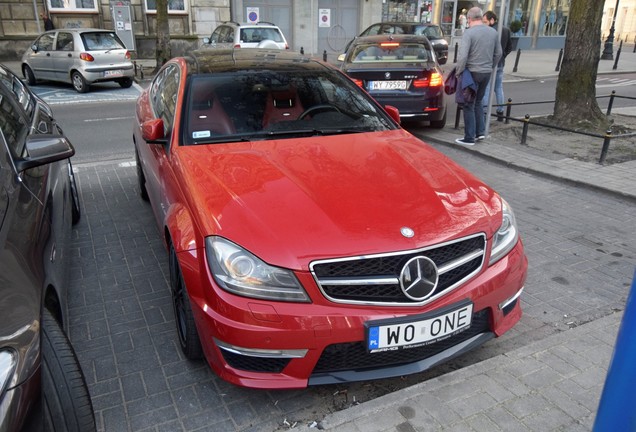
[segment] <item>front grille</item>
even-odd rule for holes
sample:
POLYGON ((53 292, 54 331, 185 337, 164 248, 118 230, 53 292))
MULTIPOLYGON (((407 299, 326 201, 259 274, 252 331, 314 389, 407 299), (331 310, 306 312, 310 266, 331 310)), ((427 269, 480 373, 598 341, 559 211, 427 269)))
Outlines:
POLYGON ((480 234, 441 245, 410 251, 388 254, 332 260, 318 261, 311 264, 311 271, 318 285, 326 297, 336 302, 394 304, 423 304, 456 287, 477 273, 483 264, 486 243, 484 234, 480 234), (439 280, 436 288, 432 295, 423 302, 414 301, 403 293, 398 280, 403 267, 411 259, 418 256, 425 256, 432 260, 438 268, 439 280))
POLYGON ((290 361, 290 358, 270 358, 249 356, 236 353, 221 349, 221 352, 226 362, 232 367, 236 369, 253 372, 258 372, 281 373, 290 361))
POLYGON ((361 370, 403 365, 427 359, 479 334, 490 331, 488 311, 485 309, 474 314, 469 328, 454 336, 429 345, 415 348, 373 353, 368 352, 364 342, 346 343, 329 345, 323 352, 313 372, 316 374, 350 370, 361 370))

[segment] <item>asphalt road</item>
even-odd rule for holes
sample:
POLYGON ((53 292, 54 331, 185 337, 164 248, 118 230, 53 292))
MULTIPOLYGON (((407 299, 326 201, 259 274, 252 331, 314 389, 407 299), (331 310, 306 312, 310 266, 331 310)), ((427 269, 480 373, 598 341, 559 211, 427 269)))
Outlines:
MULTIPOLYGON (((78 150, 74 160, 84 211, 81 223, 75 228, 74 275, 71 291, 71 336, 87 376, 100 430, 110 431, 131 430, 285 430, 295 423, 319 420, 327 413, 364 401, 497 354, 557 332, 603 316, 623 307, 636 256, 636 231, 622 222, 633 210, 633 204, 590 191, 516 171, 451 148, 438 148, 487 182, 513 205, 531 266, 522 301, 523 319, 509 333, 452 362, 423 374, 365 383, 315 387, 298 391, 255 391, 236 387, 219 380, 204 363, 184 361, 177 348, 167 278, 167 258, 149 206, 138 197, 131 141, 132 102, 121 88, 89 93, 98 102, 75 102, 53 103, 54 113, 78 150)), ((509 86, 511 96, 523 86, 536 95, 543 83, 531 82, 509 86)), ((425 140, 427 129, 418 127, 411 130, 425 140)))

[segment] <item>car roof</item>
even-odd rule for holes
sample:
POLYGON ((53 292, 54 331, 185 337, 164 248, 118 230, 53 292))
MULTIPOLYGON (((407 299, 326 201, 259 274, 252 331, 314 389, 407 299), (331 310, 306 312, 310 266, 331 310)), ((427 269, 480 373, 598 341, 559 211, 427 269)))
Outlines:
POLYGON ((297 70, 321 71, 331 67, 323 62, 292 51, 285 50, 265 49, 254 48, 250 49, 239 49, 229 48, 227 49, 202 49, 191 52, 185 59, 188 64, 189 74, 199 74, 238 71, 254 69, 285 70, 292 68, 297 70))
POLYGON ((264 21, 253 23, 254 22, 245 23, 247 22, 240 23, 232 21, 226 21, 219 24, 219 26, 223 25, 227 25, 239 27, 279 27, 275 24, 270 22, 266 22, 264 21))

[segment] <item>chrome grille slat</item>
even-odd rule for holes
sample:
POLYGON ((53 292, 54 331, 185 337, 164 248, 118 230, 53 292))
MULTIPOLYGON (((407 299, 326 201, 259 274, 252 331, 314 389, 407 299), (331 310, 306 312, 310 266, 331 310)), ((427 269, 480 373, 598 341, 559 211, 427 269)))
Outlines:
POLYGON ((337 259, 315 261, 310 264, 310 269, 317 284, 327 299, 339 303, 396 306, 425 304, 451 291, 477 274, 484 264, 486 241, 484 233, 420 249, 337 259), (406 297, 400 288, 399 279, 400 273, 405 263, 417 256, 425 256, 433 260, 438 269, 439 281, 435 293, 424 301, 414 301, 406 297))

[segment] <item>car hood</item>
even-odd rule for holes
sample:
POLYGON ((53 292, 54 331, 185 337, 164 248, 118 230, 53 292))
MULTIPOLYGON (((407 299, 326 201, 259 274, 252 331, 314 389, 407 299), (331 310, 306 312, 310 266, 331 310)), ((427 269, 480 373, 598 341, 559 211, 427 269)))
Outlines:
POLYGON ((307 269, 311 260, 413 249, 483 231, 489 238, 499 226, 501 203, 495 192, 449 159, 404 130, 320 137, 178 147, 176 154, 178 171, 194 221, 203 235, 220 235, 242 246, 270 264, 296 269, 307 269), (411 228, 415 234, 410 239, 400 234, 403 227, 411 228))

